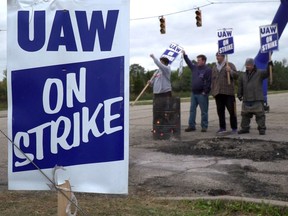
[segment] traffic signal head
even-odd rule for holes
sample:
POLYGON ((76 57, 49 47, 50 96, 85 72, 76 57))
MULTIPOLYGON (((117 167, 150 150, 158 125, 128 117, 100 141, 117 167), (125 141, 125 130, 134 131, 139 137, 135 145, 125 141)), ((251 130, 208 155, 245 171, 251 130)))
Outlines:
POLYGON ((159 16, 160 26, 160 32, 161 34, 165 34, 166 32, 166 26, 165 19, 162 15, 160 18, 159 16))
POLYGON ((197 27, 201 27, 202 25, 202 18, 201 9, 200 11, 199 9, 195 11, 196 18, 195 16, 196 21, 196 25, 197 27))

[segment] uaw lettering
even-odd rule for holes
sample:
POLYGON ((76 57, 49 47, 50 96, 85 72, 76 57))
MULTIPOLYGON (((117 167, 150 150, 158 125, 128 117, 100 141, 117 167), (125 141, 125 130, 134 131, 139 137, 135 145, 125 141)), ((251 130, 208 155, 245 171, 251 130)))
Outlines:
POLYGON ((275 51, 273 50, 278 50, 278 29, 277 24, 273 24, 275 25, 264 26, 260 26, 260 36, 261 48, 261 52, 265 53, 266 52, 275 51))
POLYGON ((231 29, 221 29, 223 30, 218 30, 217 34, 218 38, 218 52, 222 54, 230 54, 234 53, 234 48, 233 33, 231 29))
MULTIPOLYGON (((110 51, 112 46, 119 12, 118 10, 109 10, 107 14, 106 23, 104 20, 102 11, 93 11, 92 13, 91 20, 88 20, 86 11, 74 11, 77 23, 77 31, 73 28, 70 11, 66 10, 59 10, 55 12, 54 20, 52 24, 47 46, 44 48, 48 51, 58 51, 60 46, 65 46, 67 51, 76 52, 81 47, 82 51, 93 51, 96 37, 96 31, 98 34, 99 42, 101 51, 110 51), (79 33, 81 44, 76 45, 75 32, 80 32, 79 33)), ((46 42, 46 11, 34 11, 33 15, 30 14, 30 11, 18 11, 18 45, 24 50, 30 52, 36 52, 43 48, 46 42), (34 32, 29 28, 31 25, 30 23, 31 15, 34 22, 34 32), (30 39, 32 31, 34 34, 32 39, 30 39)))
POLYGON ((168 47, 161 56, 161 57, 165 57, 169 60, 169 64, 173 64, 171 63, 176 59, 179 54, 183 49, 183 48, 178 45, 174 43, 172 43, 169 45, 169 49, 168 47))
MULTIPOLYGON (((56 160, 58 165, 65 166, 116 161, 124 159, 124 67, 124 55, 105 59, 24 69, 11 70, 12 90, 12 107, 13 116, 12 133, 13 141, 30 159, 29 161, 15 146, 13 152, 13 172, 37 169, 31 164, 30 160, 36 163, 40 168, 53 168, 56 160)), ((80 51, 89 52, 94 51, 96 38, 98 38, 100 51, 112 51, 113 43, 119 10, 108 10, 105 22, 101 11, 93 11, 89 21, 85 11, 79 11, 71 12, 67 10, 57 10, 50 29, 46 27, 46 11, 34 11, 32 21, 34 25, 30 25, 31 15, 29 11, 18 11, 17 40, 19 46, 26 52, 36 52, 43 49, 49 52, 57 52, 62 45, 68 53, 80 51), (73 25, 70 13, 75 13, 77 31, 73 25), (80 44, 75 41, 75 32, 79 32, 80 44), (52 30, 47 34, 47 28, 52 30)))

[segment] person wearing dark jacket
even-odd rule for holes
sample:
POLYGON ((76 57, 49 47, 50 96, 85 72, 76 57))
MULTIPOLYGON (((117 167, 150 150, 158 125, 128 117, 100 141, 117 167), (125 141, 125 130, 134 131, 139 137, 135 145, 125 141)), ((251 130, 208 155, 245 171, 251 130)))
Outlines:
POLYGON ((221 134, 226 133, 226 123, 225 110, 227 107, 230 117, 230 125, 233 133, 237 133, 237 116, 236 109, 235 90, 234 85, 238 78, 238 73, 236 69, 235 65, 230 62, 227 63, 226 59, 224 54, 216 53, 216 57, 217 61, 215 65, 212 70, 212 74, 211 93, 214 98, 216 103, 217 111, 219 122, 219 129, 216 134, 221 134), (230 82, 229 84, 227 74, 229 74, 230 82))
POLYGON ((269 65, 273 66, 273 62, 269 62, 267 70, 258 70, 252 58, 247 58, 245 64, 246 68, 246 72, 242 74, 239 79, 238 92, 237 96, 240 101, 244 101, 242 103, 241 117, 242 115, 241 126, 241 130, 238 131, 238 135, 239 134, 249 133, 250 125, 250 121, 254 114, 255 115, 256 121, 260 135, 265 135, 266 128, 265 121, 264 99, 263 92, 263 83, 262 85, 263 80, 269 77, 269 65))
POLYGON ((211 70, 206 64, 207 59, 205 55, 197 55, 197 64, 193 64, 189 59, 184 50, 183 52, 184 58, 186 63, 190 69, 192 73, 192 88, 191 97, 190 114, 188 124, 188 128, 185 129, 186 132, 196 131, 196 113, 198 105, 199 105, 201 112, 201 132, 206 132, 208 127, 208 115, 209 95, 211 88, 211 70))

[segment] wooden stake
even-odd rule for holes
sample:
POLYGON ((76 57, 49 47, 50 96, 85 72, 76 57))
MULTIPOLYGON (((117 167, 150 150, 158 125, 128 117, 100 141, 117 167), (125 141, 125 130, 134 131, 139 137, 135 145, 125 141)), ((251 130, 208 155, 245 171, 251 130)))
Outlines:
MULTIPOLYGON (((227 71, 227 75, 228 85, 232 84, 231 83, 230 76, 230 72, 227 71)), ((228 57, 228 55, 226 55, 226 65, 227 63, 226 67, 229 66, 228 57)))
MULTIPOLYGON (((66 209, 69 202, 65 196, 60 192, 58 190, 58 216, 67 216, 66 209)), ((66 182, 60 185, 59 186, 60 190, 62 190, 70 199, 71 197, 71 189, 70 182, 67 180, 64 181, 66 182)))
MULTIPOLYGON (((269 77, 270 81, 270 86, 273 82, 272 70, 272 66, 270 65, 269 65, 269 73, 270 79, 269 77)), ((272 59, 271 57, 272 55, 271 50, 269 53, 269 63, 272 59)))
POLYGON ((149 81, 146 85, 137 97, 133 103, 130 104, 133 106, 134 106, 137 101, 138 101, 141 96, 145 91, 150 84, 149 81))
POLYGON ((145 91, 150 84, 151 80, 156 76, 157 72, 155 72, 149 81, 148 81, 146 85, 137 97, 134 102, 129 105, 134 106, 137 101, 138 101, 141 96, 145 91))

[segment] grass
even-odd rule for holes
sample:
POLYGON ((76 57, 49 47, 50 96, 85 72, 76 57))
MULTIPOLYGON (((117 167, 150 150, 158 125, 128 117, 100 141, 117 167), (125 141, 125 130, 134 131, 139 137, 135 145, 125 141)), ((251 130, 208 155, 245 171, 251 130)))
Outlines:
POLYGON ((7 102, 2 102, 1 100, 0 105, 0 111, 3 110, 7 110, 7 102))
MULTIPOLYGON (((288 215, 288 208, 268 205, 263 203, 259 204, 235 201, 213 200, 197 200, 193 201, 189 200, 165 200, 147 196, 142 197, 129 195, 127 196, 101 195, 81 193, 77 193, 76 196, 79 205, 86 215, 93 216, 104 216, 108 215, 119 216, 172 216, 224 216, 236 215, 261 216, 283 216, 288 215)), ((10 216, 38 216, 57 215, 57 192, 18 192, 4 191, 0 193, 0 209, 1 215, 10 216)), ((77 215, 81 216, 82 215, 79 211, 77 215)))

